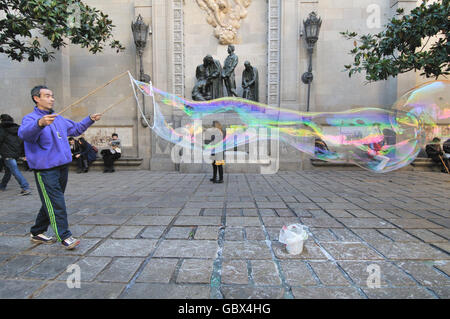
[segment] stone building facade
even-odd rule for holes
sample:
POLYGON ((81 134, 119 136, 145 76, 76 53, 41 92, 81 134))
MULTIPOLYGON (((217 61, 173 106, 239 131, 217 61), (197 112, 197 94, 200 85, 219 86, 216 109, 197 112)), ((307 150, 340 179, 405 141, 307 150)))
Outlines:
MULTIPOLYGON (((306 112, 307 86, 301 80, 302 74, 307 70, 308 58, 302 30, 303 20, 314 10, 323 20, 321 31, 313 55, 314 80, 312 85, 310 110, 316 112, 345 110, 357 107, 372 107, 389 108, 402 93, 425 80, 415 73, 409 73, 387 81, 365 84, 364 75, 359 75, 349 78, 347 73, 343 72, 345 64, 350 64, 352 57, 347 53, 353 48, 353 43, 344 39, 338 32, 349 30, 362 34, 379 32, 398 8, 413 9, 420 1, 413 0, 227 0, 233 4, 240 2, 248 5, 245 18, 241 19, 235 46, 239 61, 236 72, 237 93, 242 94, 240 85, 246 59, 259 69, 260 102, 279 107, 306 112)), ((62 109, 122 72, 129 70, 138 78, 139 65, 130 25, 139 14, 152 28, 143 58, 145 73, 150 74, 154 86, 190 99, 195 80, 195 67, 200 64, 207 53, 223 63, 227 55, 227 44, 221 44, 215 35, 213 26, 207 21, 207 15, 196 0, 84 0, 84 2, 101 10, 109 15, 115 25, 114 36, 126 47, 125 51, 118 54, 107 48, 102 54, 92 55, 86 50, 74 45, 69 45, 56 53, 56 60, 46 63, 12 62, 4 56, 0 56, 0 93, 3 98, 0 104, 0 113, 10 113, 18 123, 33 107, 29 94, 32 87, 39 84, 45 84, 55 92, 57 103, 56 109, 62 109)), ((164 170, 184 170, 170 160, 171 145, 155 136, 148 127, 143 126, 135 101, 131 98, 109 112, 87 132, 87 138, 101 147, 106 144, 108 135, 116 131, 121 136, 126 156, 143 158, 140 169, 164 170)), ((120 81, 65 113, 66 117, 77 120, 91 113, 102 111, 109 105, 130 94, 130 88, 126 81, 120 81)), ((279 145, 280 169, 308 169, 309 161, 307 156, 294 149, 279 145)), ((145 99, 146 112, 151 119, 152 109, 151 100, 145 99)), ((204 165, 191 171, 210 170, 209 166, 204 165)), ((245 165, 241 170, 249 171, 245 165)))

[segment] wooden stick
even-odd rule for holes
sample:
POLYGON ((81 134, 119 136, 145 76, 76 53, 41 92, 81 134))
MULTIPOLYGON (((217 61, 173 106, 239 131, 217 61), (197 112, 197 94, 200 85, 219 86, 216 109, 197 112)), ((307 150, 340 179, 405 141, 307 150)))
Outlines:
POLYGON ((445 164, 445 162, 443 160, 441 155, 439 155, 439 157, 448 174, 450 174, 449 170, 445 164))
POLYGON ((60 115, 72 107, 80 103, 90 96, 94 94, 101 89, 105 88, 107 86, 113 82, 117 80, 127 74, 128 74, 129 71, 127 71, 117 76, 103 85, 90 92, 90 93, 71 104, 58 113, 56 114, 59 115, 60 115))
POLYGON ((121 103, 132 96, 132 94, 129 95, 117 102, 113 104, 108 107, 101 113, 100 114, 102 115, 109 110, 115 106, 121 103))

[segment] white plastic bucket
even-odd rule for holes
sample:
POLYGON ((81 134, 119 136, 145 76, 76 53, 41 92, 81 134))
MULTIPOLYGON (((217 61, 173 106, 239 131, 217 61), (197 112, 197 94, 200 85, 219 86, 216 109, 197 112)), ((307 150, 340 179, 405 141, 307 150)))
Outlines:
POLYGON ((308 237, 307 228, 303 225, 297 224, 293 224, 288 226, 283 226, 280 232, 279 241, 282 243, 286 244, 286 249, 288 253, 294 255, 301 254, 303 250, 304 242, 308 237))
POLYGON ((288 253, 294 255, 301 254, 303 250, 304 240, 302 240, 298 237, 294 238, 287 239, 286 249, 288 253))

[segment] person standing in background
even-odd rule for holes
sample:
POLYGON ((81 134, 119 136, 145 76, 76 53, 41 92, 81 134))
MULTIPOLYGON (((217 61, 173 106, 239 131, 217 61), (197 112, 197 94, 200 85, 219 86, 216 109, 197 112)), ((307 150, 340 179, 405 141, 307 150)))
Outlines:
POLYGON ((17 159, 23 156, 24 151, 23 148, 23 142, 18 135, 19 125, 16 124, 11 116, 7 114, 2 114, 0 117, 0 153, 5 166, 5 172, 1 182, 0 183, 0 191, 4 191, 12 175, 14 176, 22 189, 20 193, 22 195, 27 195, 31 194, 30 185, 20 171, 17 165, 17 159))

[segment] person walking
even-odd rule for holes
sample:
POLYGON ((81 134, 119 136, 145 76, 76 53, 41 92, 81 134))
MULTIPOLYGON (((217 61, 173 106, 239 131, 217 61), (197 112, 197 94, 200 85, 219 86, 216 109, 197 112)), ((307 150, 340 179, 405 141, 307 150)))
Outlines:
POLYGON ((0 184, 0 191, 4 191, 12 175, 14 176, 22 189, 20 193, 22 195, 27 195, 31 194, 30 185, 20 171, 17 165, 17 159, 23 156, 23 142, 18 135, 19 125, 16 124, 11 116, 7 114, 2 114, 0 117, 0 152, 5 168, 5 172, 0 184))
POLYGON ((96 121, 100 120, 102 114, 92 114, 77 123, 54 113, 53 107, 55 100, 52 91, 45 86, 36 86, 31 91, 31 97, 35 105, 34 111, 24 117, 18 132, 19 136, 24 142, 25 152, 29 165, 34 171, 35 179, 42 206, 37 216, 35 225, 30 228, 32 242, 48 244, 52 244, 57 240, 67 249, 72 249, 80 244, 80 240, 73 238, 69 228, 64 194, 68 180, 69 164, 72 160, 71 150, 68 141, 68 136, 78 136, 82 134, 96 121), (49 225, 51 224, 57 239, 45 235, 49 225))

